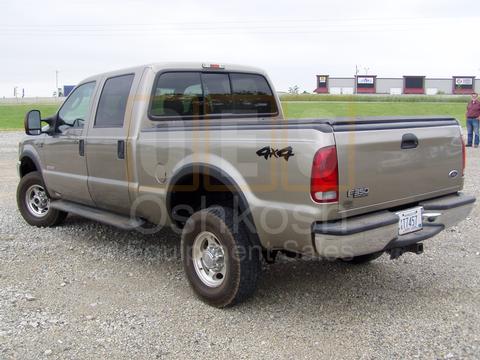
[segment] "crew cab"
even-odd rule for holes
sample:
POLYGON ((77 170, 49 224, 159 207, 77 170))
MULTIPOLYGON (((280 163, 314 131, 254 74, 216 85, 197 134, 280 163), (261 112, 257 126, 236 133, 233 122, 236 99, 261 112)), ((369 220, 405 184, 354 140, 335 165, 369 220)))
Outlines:
POLYGON ((167 225, 182 229, 181 244, 183 265, 190 284, 199 297, 213 306, 226 307, 244 300, 254 292, 264 259, 273 262, 278 251, 292 256, 303 255, 361 263, 371 261, 387 252, 394 259, 406 252, 422 253, 423 241, 466 219, 476 199, 461 192, 464 184, 465 148, 459 123, 449 116, 315 119, 285 119, 276 93, 267 75, 260 69, 245 66, 189 63, 159 63, 110 72, 90 77, 79 83, 53 117, 43 118, 38 110, 28 111, 25 121, 26 138, 20 143, 18 168, 20 179, 17 192, 18 207, 23 218, 31 225, 42 227, 58 225, 71 213, 125 229, 153 232, 167 225))

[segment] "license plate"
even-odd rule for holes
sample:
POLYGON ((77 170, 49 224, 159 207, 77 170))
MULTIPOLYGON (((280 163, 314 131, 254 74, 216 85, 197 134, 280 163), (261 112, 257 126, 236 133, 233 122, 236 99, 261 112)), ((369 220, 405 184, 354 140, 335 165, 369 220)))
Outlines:
POLYGON ((399 235, 402 235, 422 230, 423 226, 422 220, 423 210, 422 206, 410 209, 395 213, 399 216, 399 235))

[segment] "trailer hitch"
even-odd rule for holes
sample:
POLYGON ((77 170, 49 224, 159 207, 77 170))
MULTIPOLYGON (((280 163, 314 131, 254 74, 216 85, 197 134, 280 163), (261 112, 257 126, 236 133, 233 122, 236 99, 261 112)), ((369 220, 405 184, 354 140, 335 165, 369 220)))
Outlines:
POLYGON ((414 243, 416 244, 411 244, 406 246, 400 247, 390 248, 392 249, 387 250, 387 252, 390 256, 390 259, 393 260, 398 258, 402 255, 407 252, 411 252, 416 254, 418 255, 423 253, 423 243, 414 243))

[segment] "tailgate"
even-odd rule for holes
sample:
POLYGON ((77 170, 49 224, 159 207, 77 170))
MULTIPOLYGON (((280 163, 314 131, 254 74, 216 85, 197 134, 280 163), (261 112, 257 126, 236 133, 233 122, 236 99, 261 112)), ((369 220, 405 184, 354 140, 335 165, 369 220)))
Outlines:
POLYGON ((461 130, 456 120, 447 118, 393 118, 391 119, 361 119, 353 123, 339 120, 332 122, 337 149, 340 193, 339 198, 339 212, 349 216, 404 205, 458 191, 463 187, 463 167, 461 130))

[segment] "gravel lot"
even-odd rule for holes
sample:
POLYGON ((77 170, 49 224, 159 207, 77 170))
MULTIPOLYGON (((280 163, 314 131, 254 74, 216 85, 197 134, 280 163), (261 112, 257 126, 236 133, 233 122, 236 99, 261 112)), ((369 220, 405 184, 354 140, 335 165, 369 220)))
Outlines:
MULTIPOLYGON (((480 358, 480 283, 479 204, 469 219, 456 228, 425 242, 425 253, 421 255, 408 254, 393 262, 385 256, 366 266, 355 266, 334 262, 285 259, 267 268, 255 297, 242 305, 226 310, 213 309, 195 298, 184 277, 179 254, 179 237, 168 229, 154 236, 122 231, 71 215, 63 226, 53 229, 39 229, 26 225, 16 208, 15 193, 18 180, 15 168, 20 133, 0 133, 0 359, 62 358, 77 359, 121 358, 323 358, 391 359, 396 358, 456 359, 480 358)), ((480 150, 469 149, 466 192, 478 194, 480 187, 480 150)))

